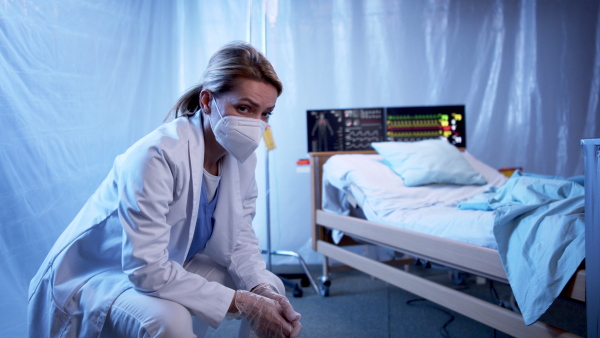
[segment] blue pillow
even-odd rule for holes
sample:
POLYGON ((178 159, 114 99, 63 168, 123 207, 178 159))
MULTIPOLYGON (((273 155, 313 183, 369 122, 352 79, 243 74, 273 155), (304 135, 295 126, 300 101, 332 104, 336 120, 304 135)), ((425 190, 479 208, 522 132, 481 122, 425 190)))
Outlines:
POLYGON ((386 164, 403 179, 405 186, 412 187, 433 184, 478 185, 487 184, 485 178, 470 165, 458 149, 443 139, 432 139, 414 142, 375 142, 370 145, 384 158, 386 164))

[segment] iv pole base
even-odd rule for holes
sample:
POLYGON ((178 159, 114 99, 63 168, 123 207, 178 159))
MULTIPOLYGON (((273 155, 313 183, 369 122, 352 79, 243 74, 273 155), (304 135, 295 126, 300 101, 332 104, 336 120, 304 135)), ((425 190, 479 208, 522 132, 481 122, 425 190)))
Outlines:
MULTIPOLYGON (((320 293, 319 289, 312 276, 303 258, 298 253, 291 251, 274 250, 269 252, 263 249, 261 253, 265 254, 287 256, 292 256, 298 258, 299 261, 304 272, 304 275, 299 276, 304 277, 308 280, 309 286, 310 284, 318 295, 320 293)), ((278 274, 279 278, 281 279, 285 286, 293 289, 293 297, 302 297, 303 293, 302 289, 298 285, 298 284, 283 276, 287 276, 284 274, 278 274)), ((306 281, 303 277, 302 282, 306 281)), ((269 271, 271 268, 269 265, 269 271)))

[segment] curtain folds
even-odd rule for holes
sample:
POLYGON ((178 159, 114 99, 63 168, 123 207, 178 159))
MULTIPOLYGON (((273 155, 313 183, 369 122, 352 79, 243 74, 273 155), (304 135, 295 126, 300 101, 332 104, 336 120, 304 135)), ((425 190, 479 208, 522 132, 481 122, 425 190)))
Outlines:
MULTIPOLYGON (((286 177, 286 185, 277 191, 276 219, 285 227, 278 235, 284 248, 299 247, 292 238, 310 238, 309 222, 299 222, 299 215, 310 210, 309 203, 296 197, 309 195, 309 177, 301 174, 293 175, 293 165, 307 150, 305 128, 296 126, 303 121, 306 110, 313 109, 413 106, 465 104, 466 108, 467 148, 470 153, 494 167, 521 167, 527 172, 564 176, 582 175, 583 163, 579 139, 600 136, 600 117, 598 105, 599 85, 598 63, 600 59, 599 1, 454 1, 448 0, 402 1, 373 0, 365 1, 309 1, 279 1, 276 21, 267 26, 268 54, 287 86, 280 100, 276 114, 286 118, 273 118, 272 128, 279 147, 274 156, 279 166, 275 169, 277 177, 286 177)), ((311 256, 310 243, 306 242, 300 249, 301 254, 311 256)))
MULTIPOLYGON (((180 94, 198 81, 212 53, 229 40, 248 40, 269 57, 285 86, 270 124, 278 147, 270 156, 272 249, 299 251, 309 263, 320 263, 320 257, 310 250, 309 175, 296 167, 296 160, 307 157, 305 110, 314 109, 465 104, 468 152, 494 167, 516 166, 530 172, 566 176, 584 173, 579 139, 600 136, 598 98, 600 87, 600 6, 596 0, 571 1, 385 0, 345 1, 336 0, 122 1, 54 1, 3 1, 0 8, 0 122, 3 127, 0 139, 0 257, 3 266, 0 303, 0 336, 26 336, 25 321, 28 283, 55 240, 106 175, 115 156, 160 124, 180 94)), ((265 188, 261 188, 255 227, 261 243, 265 243, 265 188)), ((265 187, 264 149, 259 148, 258 186, 265 187)), ((274 259, 275 264, 296 264, 293 258, 274 259)))

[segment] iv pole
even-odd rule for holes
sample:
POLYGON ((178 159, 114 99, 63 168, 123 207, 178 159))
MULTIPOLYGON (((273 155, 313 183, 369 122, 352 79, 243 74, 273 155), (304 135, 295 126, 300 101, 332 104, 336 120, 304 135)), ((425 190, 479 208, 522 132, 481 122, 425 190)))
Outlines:
MULTIPOLYGON (((313 287, 316 293, 319 294, 319 289, 313 279, 304 260, 298 253, 290 251, 283 251, 277 250, 273 251, 271 245, 271 225, 270 198, 269 155, 271 150, 275 149, 275 144, 269 125, 262 136, 266 146, 266 152, 265 156, 266 160, 265 166, 266 180, 266 210, 267 250, 262 250, 262 254, 267 254, 267 269, 272 272, 272 255, 280 255, 297 257, 310 283, 313 287)), ((263 17, 261 26, 262 45, 265 56, 267 51, 266 44, 266 23, 268 20, 266 11, 267 1, 263 1, 261 9, 263 17)), ((303 293, 297 283, 291 281, 285 277, 279 276, 285 286, 293 288, 293 297, 301 297, 303 293)), ((247 41, 250 42, 252 37, 252 19, 253 7, 252 9, 253 0, 248 0, 248 32, 247 41)))
MULTIPOLYGON (((307 278, 317 294, 320 294, 319 289, 311 275, 303 258, 298 253, 291 251, 272 250, 271 241, 271 223, 270 200, 270 196, 269 155, 271 150, 275 149, 275 145, 270 128, 268 125, 263 135, 263 139, 266 145, 265 164, 266 188, 266 209, 267 215, 266 219, 267 241, 267 250, 262 250, 262 254, 267 254, 267 269, 272 272, 272 255, 292 256, 298 258, 299 261, 307 278)), ((298 284, 284 277, 279 276, 285 286, 293 288, 293 297, 301 297, 303 293, 298 284)))

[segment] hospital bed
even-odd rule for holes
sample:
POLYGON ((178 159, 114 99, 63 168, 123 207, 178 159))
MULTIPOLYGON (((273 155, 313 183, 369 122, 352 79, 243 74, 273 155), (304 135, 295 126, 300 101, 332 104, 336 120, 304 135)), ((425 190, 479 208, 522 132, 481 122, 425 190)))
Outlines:
MULTIPOLYGON (((498 243, 494 243, 493 229, 479 231, 473 224, 464 226, 467 230, 464 234, 446 232, 439 226, 423 231, 418 227, 423 218, 434 219, 435 213, 446 219, 438 224, 452 223, 456 226, 465 220, 454 221, 453 218, 461 212, 456 204, 430 203, 427 216, 414 217, 416 210, 408 210, 398 219, 390 221, 388 215, 394 213, 393 206, 387 205, 385 201, 374 202, 368 195, 383 186, 374 186, 368 177, 390 178, 389 163, 382 161, 382 156, 374 151, 355 151, 351 152, 310 152, 312 207, 312 229, 313 249, 324 256, 321 295, 328 295, 330 287, 334 287, 329 279, 330 258, 363 272, 513 336, 550 337, 568 334, 557 328, 537 320, 539 316, 535 316, 526 324, 521 314, 418 276, 397 267, 397 262, 383 262, 347 249, 348 245, 367 244, 379 246, 416 258, 492 280, 510 284, 502 261, 507 259, 499 253, 498 243), (355 173, 353 167, 364 167, 368 172, 362 176, 365 187, 359 187, 351 180, 355 173), (373 210, 373 204, 378 204, 384 215, 377 215, 373 210), (383 173, 375 171, 377 166, 382 169, 388 168, 388 172, 383 173), (480 231, 480 235, 473 239, 470 233, 480 231), (403 227, 403 218, 409 224, 403 227)), ((573 273, 568 275, 566 285, 561 289, 560 296, 585 305, 587 313, 588 336, 598 336, 600 293, 588 286, 599 279, 600 249, 588 245, 586 261, 572 269, 573 273)), ((585 230, 588 244, 598 241, 600 210, 599 182, 600 178, 600 140, 583 140, 585 163, 585 230)), ((481 197, 499 190, 514 178, 504 179, 482 169, 487 166, 467 153, 462 153, 478 171, 485 173, 487 184, 471 189, 469 198, 447 191, 446 195, 456 199, 461 197, 467 206, 481 202, 481 197), (489 188, 495 184, 498 188, 489 188)), ((477 215, 473 222, 491 222, 493 227, 495 211, 467 210, 477 215)), ((411 260, 401 260, 399 264, 406 264, 411 260)), ((385 185, 394 185, 387 181, 385 185)))

